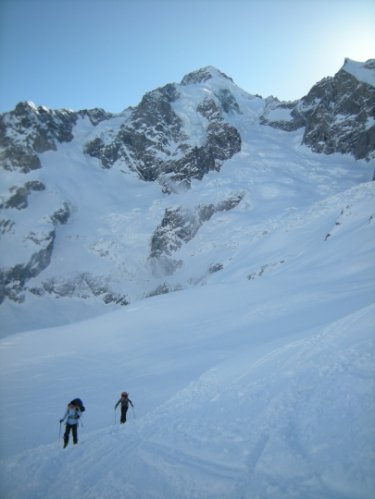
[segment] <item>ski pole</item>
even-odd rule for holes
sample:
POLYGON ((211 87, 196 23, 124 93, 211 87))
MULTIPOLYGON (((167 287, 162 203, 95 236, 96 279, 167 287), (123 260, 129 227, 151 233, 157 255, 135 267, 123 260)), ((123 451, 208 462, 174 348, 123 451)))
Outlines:
POLYGON ((136 416, 135 411, 133 406, 131 406, 132 408, 134 418, 136 419, 136 416))
POLYGON ((116 409, 114 409, 114 423, 116 426, 116 409))
POLYGON ((59 433, 58 444, 60 444, 61 432, 61 423, 60 421, 59 429, 59 433))

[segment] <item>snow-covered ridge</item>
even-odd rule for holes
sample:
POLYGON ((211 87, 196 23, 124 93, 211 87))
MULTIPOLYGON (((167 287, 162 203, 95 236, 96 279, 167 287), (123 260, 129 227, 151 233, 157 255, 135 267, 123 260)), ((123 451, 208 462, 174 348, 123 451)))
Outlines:
POLYGON ((76 112, 50 110, 27 103, 20 103, 15 110, 0 117, 0 146, 2 158, 0 241, 1 260, 0 315, 5 326, 1 334, 42 326, 51 326, 86 317, 163 292, 178 290, 226 277, 225 268, 236 259, 236 248, 246 246, 240 232, 252 233, 253 228, 267 223, 267 217, 279 211, 299 210, 356 184, 371 179, 373 174, 373 87, 359 84, 342 70, 334 78, 318 83, 302 101, 286 103, 249 94, 235 85, 231 79, 214 68, 207 67, 187 75, 182 84, 169 84, 146 94, 139 105, 115 116, 98 109, 76 112), (42 312, 45 306, 52 306, 56 312, 47 317, 42 312), (231 227, 239 227, 233 235, 231 227))
POLYGON ((375 86, 375 59, 371 59, 363 63, 352 60, 347 58, 344 64, 342 69, 353 76, 358 80, 372 86, 375 86))

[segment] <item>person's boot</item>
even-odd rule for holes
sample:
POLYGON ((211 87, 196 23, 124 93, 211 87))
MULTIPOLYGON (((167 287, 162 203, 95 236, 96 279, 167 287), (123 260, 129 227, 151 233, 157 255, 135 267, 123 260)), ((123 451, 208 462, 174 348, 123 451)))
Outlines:
POLYGON ((68 441, 64 441, 64 445, 63 448, 66 448, 68 444, 68 441))

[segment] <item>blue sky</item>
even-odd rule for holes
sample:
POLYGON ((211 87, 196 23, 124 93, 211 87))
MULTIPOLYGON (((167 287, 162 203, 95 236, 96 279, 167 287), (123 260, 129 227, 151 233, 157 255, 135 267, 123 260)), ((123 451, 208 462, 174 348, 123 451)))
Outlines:
POLYGON ((139 102, 145 92, 171 82, 179 82, 185 74, 204 66, 213 65, 231 77, 237 85, 252 94, 273 95, 282 100, 293 100, 304 96, 314 84, 325 76, 333 76, 343 64, 345 56, 361 62, 375 57, 375 3, 371 0, 14 0, 0 0, 0 112, 9 111, 21 100, 29 100, 48 107, 78 109, 101 107, 109 111, 118 112, 139 102))

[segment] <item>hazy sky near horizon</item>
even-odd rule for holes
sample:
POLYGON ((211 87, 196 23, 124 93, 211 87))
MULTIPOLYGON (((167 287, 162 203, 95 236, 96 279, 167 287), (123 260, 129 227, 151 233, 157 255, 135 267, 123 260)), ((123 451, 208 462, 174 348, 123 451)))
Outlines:
POLYGON ((375 2, 371 0, 13 0, 0 0, 0 112, 10 111, 20 101, 28 100, 55 109, 61 108, 80 109, 99 107, 112 112, 119 112, 129 106, 137 105, 144 93, 169 83, 180 82, 185 74, 208 65, 214 66, 231 77, 238 86, 252 94, 273 95, 282 100, 300 99, 316 82, 327 76, 333 76, 342 66, 346 57, 359 61, 375 58, 375 2))

